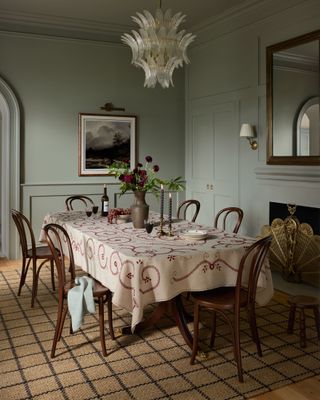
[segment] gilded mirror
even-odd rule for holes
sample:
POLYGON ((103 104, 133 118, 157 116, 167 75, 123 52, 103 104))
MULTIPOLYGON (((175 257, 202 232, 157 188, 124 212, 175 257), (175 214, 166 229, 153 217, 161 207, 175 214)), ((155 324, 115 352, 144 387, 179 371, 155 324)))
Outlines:
POLYGON ((320 164, 320 120, 319 103, 320 87, 319 70, 320 30, 301 36, 267 47, 267 117, 268 129, 267 164, 313 165, 320 164))

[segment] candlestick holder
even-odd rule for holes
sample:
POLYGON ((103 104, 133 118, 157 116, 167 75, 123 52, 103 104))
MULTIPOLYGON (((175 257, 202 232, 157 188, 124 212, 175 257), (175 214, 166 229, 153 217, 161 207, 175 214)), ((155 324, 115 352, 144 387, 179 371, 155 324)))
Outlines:
POLYGON ((159 237, 164 236, 168 235, 167 234, 164 230, 163 232, 163 224, 164 220, 162 216, 160 219, 160 225, 158 235, 159 237))
POLYGON ((172 227, 170 222, 169 225, 169 229, 168 236, 172 237, 173 236, 174 236, 172 232, 172 227))

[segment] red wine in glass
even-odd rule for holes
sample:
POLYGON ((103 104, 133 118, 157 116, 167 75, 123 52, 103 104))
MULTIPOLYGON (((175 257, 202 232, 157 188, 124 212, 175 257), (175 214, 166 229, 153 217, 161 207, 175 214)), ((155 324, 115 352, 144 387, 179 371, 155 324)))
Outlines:
POLYGON ((145 228, 147 233, 150 234, 152 232, 154 225, 152 222, 149 222, 145 223, 145 228))
POLYGON ((92 214, 92 210, 86 210, 86 214, 89 218, 92 214))

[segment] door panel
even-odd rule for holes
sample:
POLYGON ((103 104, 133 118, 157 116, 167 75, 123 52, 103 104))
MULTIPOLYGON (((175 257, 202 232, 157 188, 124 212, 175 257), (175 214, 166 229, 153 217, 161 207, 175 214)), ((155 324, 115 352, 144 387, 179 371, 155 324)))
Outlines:
POLYGON ((186 156, 187 197, 198 199, 201 204, 200 212, 196 222, 212 225, 215 214, 222 208, 229 206, 238 205, 238 109, 238 102, 226 102, 218 104, 210 104, 209 100, 205 101, 202 99, 191 104, 189 110, 186 156))

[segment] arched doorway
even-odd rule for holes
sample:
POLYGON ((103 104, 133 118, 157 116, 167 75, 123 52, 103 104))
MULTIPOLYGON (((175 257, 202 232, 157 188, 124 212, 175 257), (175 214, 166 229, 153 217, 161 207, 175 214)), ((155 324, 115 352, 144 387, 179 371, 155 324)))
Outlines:
POLYGON ((7 83, 0 77, 0 135, 1 143, 0 150, 1 177, 0 186, 0 230, 1 234, 0 253, 1 257, 18 258, 18 240, 17 233, 10 216, 10 208, 20 209, 20 113, 18 101, 14 93, 7 83))

